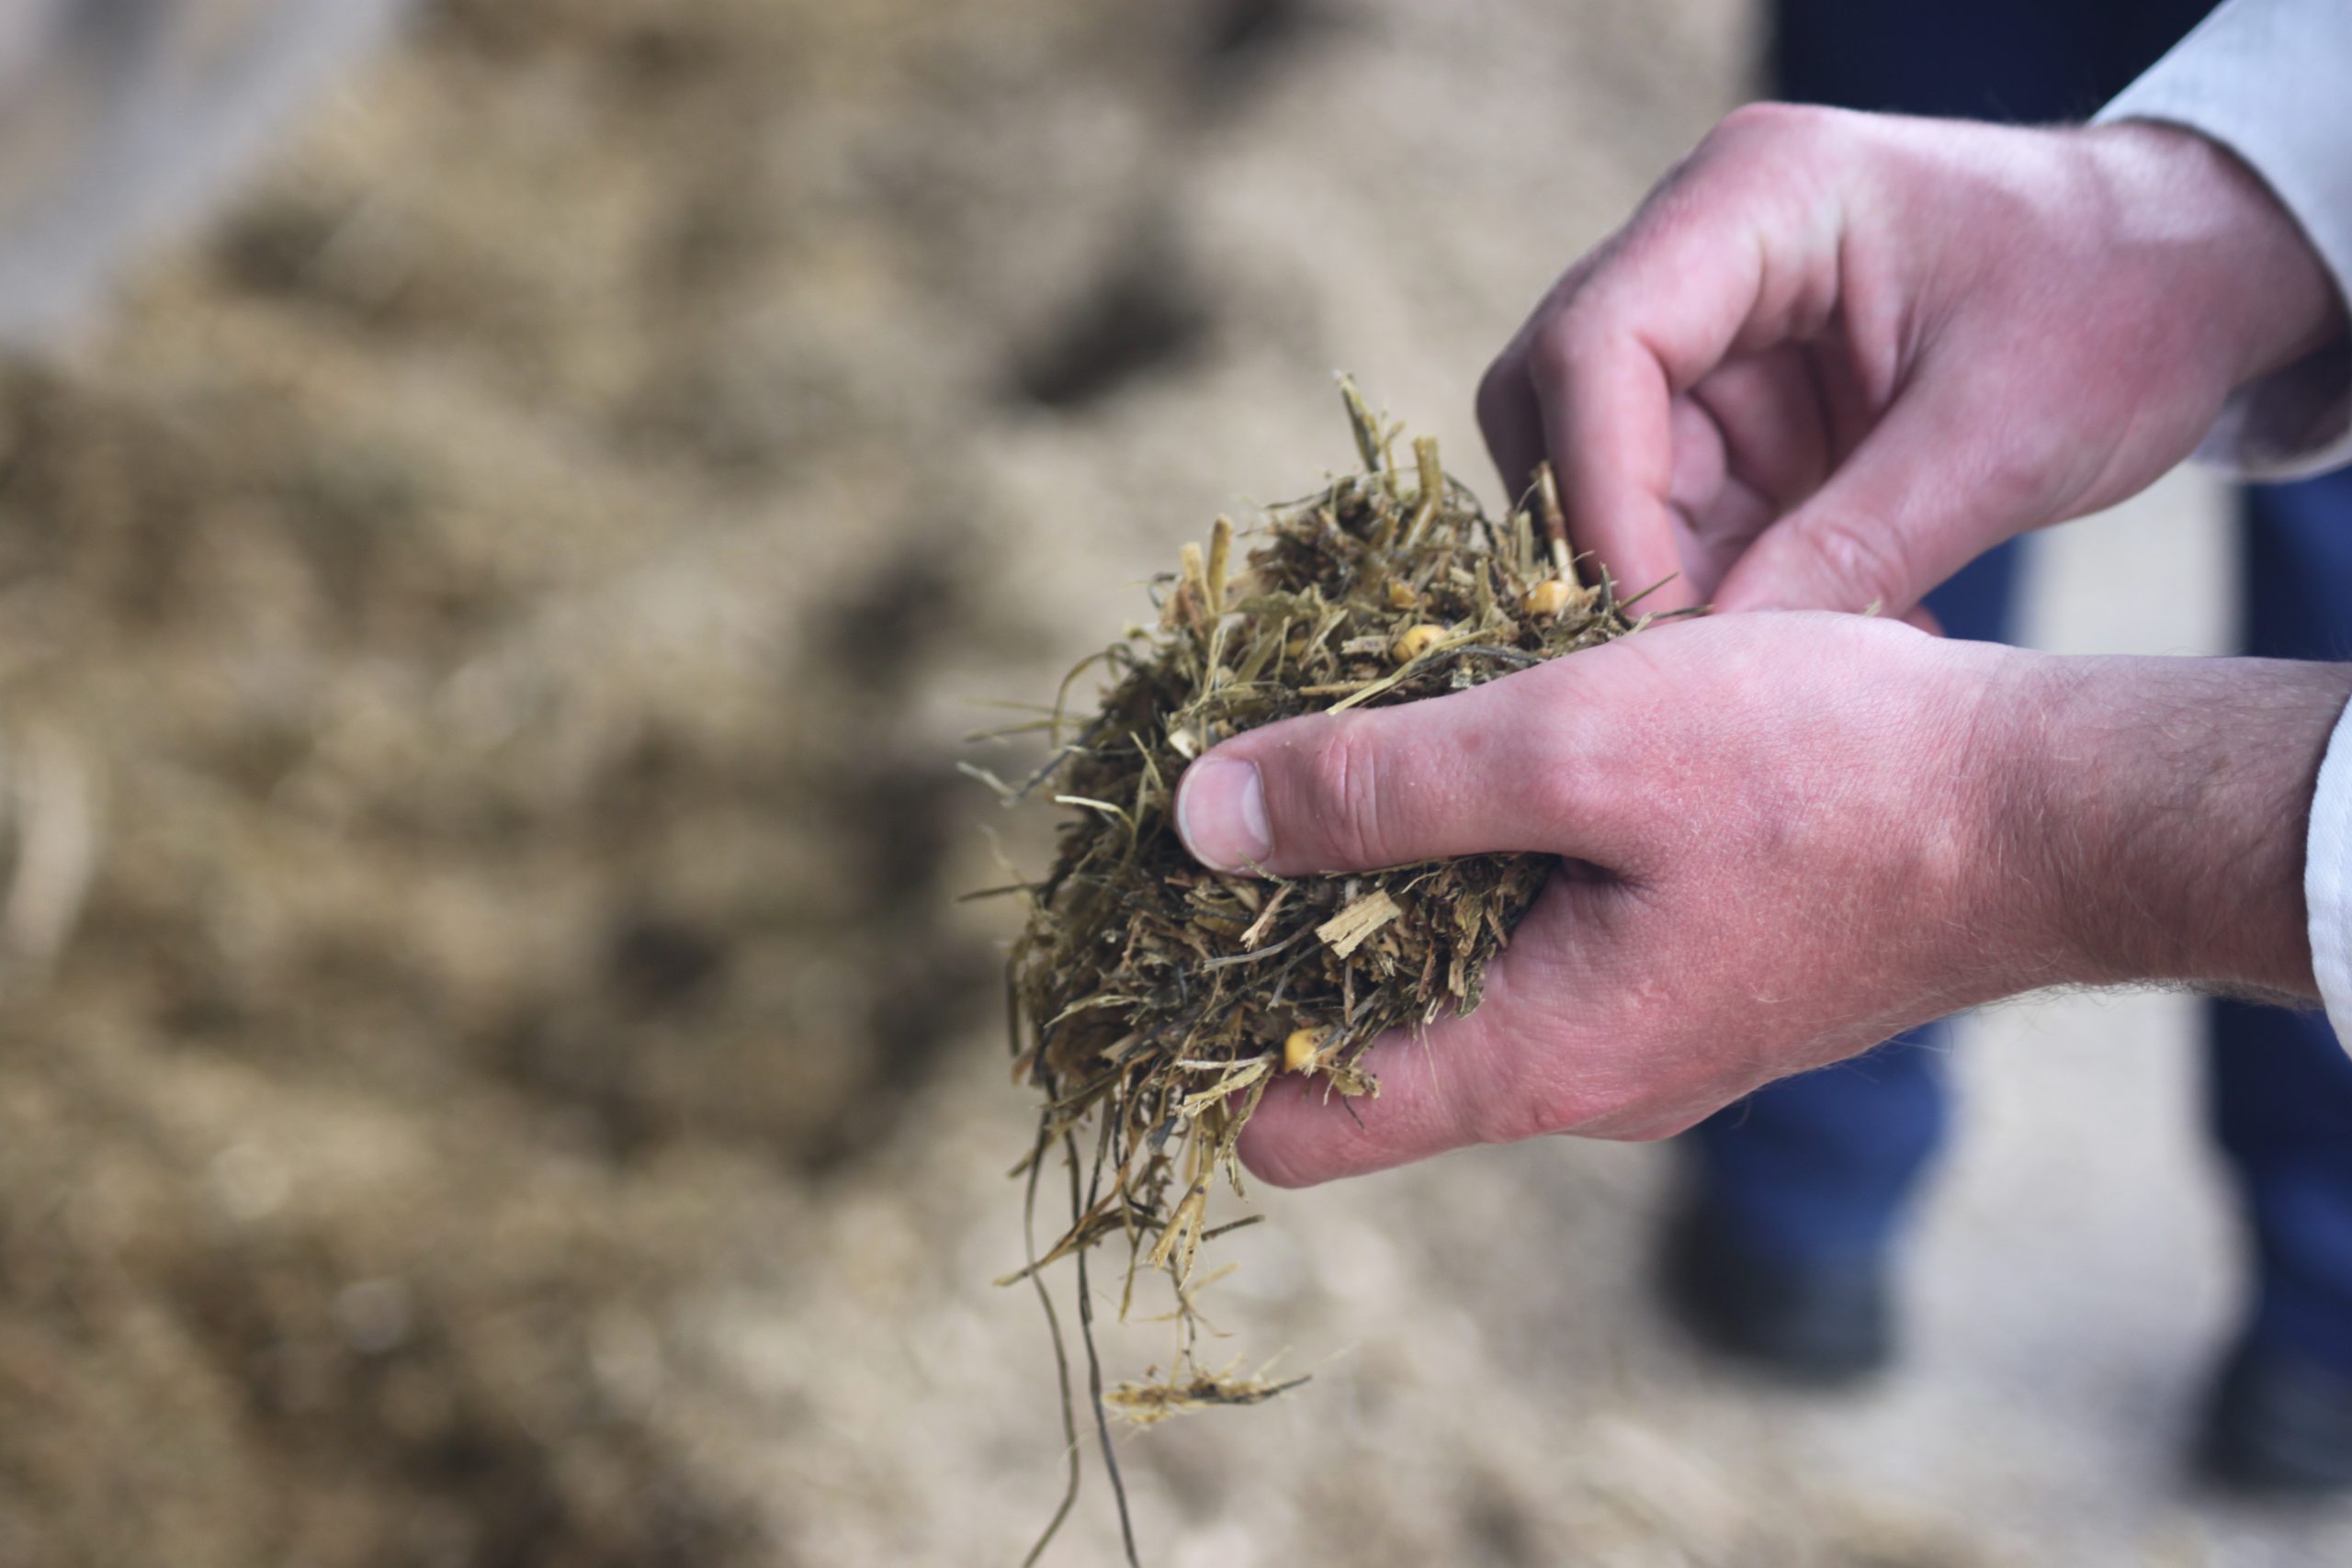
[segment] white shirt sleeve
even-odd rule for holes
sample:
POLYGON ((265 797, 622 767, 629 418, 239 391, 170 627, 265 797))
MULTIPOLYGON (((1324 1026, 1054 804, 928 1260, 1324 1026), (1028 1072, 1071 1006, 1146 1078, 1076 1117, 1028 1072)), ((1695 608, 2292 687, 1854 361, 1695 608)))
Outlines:
POLYGON ((2304 883, 2314 974, 2329 1021, 2340 1042, 2352 1043, 2352 708, 2348 708, 2335 728, 2319 773, 2309 827, 2304 883))
MULTIPOLYGON (((2226 0, 2206 20, 2095 117, 2098 122, 2131 119, 2164 121, 2191 129, 2230 149, 2260 176, 2304 231, 2343 295, 2352 300, 2352 4, 2345 0, 2226 0)), ((2231 400, 2198 454, 2246 479, 2274 480, 2300 478, 2352 463, 2352 349, 2342 343, 2243 388, 2231 400)))

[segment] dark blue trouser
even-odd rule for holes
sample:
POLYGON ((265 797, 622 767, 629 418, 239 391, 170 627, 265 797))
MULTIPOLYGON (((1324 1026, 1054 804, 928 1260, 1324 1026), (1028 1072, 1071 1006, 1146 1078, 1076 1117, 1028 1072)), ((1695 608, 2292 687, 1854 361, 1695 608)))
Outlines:
MULTIPOLYGON (((2079 116, 2116 91, 2209 8, 2199 0, 1973 0, 1886 6, 1870 0, 1781 0, 1773 60, 1783 96, 1813 102, 1997 118, 2052 119, 2079 116)), ((2255 1328, 2352 1371, 2352 1064, 2319 1014, 2217 1000, 2209 1004, 2207 1067, 2212 1123, 2251 1224, 2258 1269, 2255 1328)), ((1726 1219, 1755 1246, 1800 1256, 1856 1255, 1890 1243, 1940 1141, 1949 1116, 1942 1066, 1951 1029, 1941 1022, 1911 1032, 1859 1059, 1769 1087, 1706 1122, 1691 1134, 1708 1186, 1726 1219)), ((2240 647, 2252 655, 2310 659, 2352 659, 2352 472, 2291 485, 2248 488, 2241 502, 2240 647)), ((1978 561, 1928 600, 1952 636, 2005 638, 2018 564, 2013 546, 1978 561)))

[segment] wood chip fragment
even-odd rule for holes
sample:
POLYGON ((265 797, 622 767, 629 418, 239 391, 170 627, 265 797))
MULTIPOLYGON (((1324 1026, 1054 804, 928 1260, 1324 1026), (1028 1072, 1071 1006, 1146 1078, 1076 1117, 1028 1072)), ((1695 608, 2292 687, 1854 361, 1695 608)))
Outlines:
POLYGON ((1374 890, 1351 903, 1317 928, 1317 934, 1340 958, 1351 955, 1365 941, 1402 913, 1401 908, 1385 890, 1374 890))

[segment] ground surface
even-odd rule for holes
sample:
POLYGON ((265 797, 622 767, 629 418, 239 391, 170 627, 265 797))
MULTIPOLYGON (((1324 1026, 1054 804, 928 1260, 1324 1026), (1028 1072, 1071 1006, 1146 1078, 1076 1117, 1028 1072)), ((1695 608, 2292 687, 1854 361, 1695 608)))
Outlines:
MULTIPOLYGON (((986 696, 1033 696, 1141 604, 1137 583, 1218 510, 1306 489, 1347 455, 1327 371, 1345 364, 1483 483, 1467 403, 1483 360, 1560 263, 1597 237, 1739 91, 1747 33, 1733 4, 1222 0, 1139 10, 1050 0, 954 7, 911 0, 453 0, 327 103, 218 225, 139 276, 103 327, 0 387, 0 698, 16 888, 0 911, 0 1562, 421 1564, 1012 1562, 1052 1505, 1059 1443, 1035 1302, 986 1283, 1020 1256, 1012 1163, 1029 1110, 1006 1082, 988 977, 1003 910, 948 899, 997 876, 979 834, 994 809, 948 771, 986 696), (87 909, 43 982, 75 889, 87 909)), ((1318 1375, 1268 1408, 1182 1420, 1122 1445, 1153 1563, 2290 1564, 2352 1559, 2352 1516, 2281 1518, 2184 1502, 2174 1463, 2207 1354, 2233 1311, 2231 1233, 2194 1127, 2185 1010, 2163 998, 2007 1008, 1962 1049, 1967 1121, 1915 1258, 1913 1363, 1880 1393, 1826 1404, 1757 1390, 1692 1358, 1648 1313, 1642 1280, 1670 1152, 1559 1144, 1489 1152, 1269 1203, 1221 1297, 1237 1349, 1318 1375)), ((2181 484, 2056 542, 2032 620, 2052 644, 2185 652, 2219 645, 2222 565, 2206 494, 2181 484)), ((1056 1560, 1107 1562, 1114 1536, 1098 1474, 1056 1560)), ((1161 1352, 1147 1327, 1105 1347, 1129 1369, 1161 1352)))

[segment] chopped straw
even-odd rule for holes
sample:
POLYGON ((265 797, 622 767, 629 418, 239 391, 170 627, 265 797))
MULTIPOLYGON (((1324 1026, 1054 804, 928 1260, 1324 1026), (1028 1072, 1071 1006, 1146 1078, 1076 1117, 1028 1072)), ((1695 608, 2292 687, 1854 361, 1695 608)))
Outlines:
MULTIPOLYGON (((1199 1258, 1217 1184, 1242 1190, 1236 1142, 1250 1115, 1281 1079, 1343 1097, 1377 1095, 1361 1055, 1380 1034, 1476 1007, 1484 971, 1546 881, 1552 859, 1527 853, 1481 855, 1342 876, 1243 876, 1203 870, 1182 848, 1170 810, 1183 767, 1233 734, 1298 715, 1401 704, 1463 690, 1635 630, 1608 581, 1578 581, 1548 467, 1524 510, 1498 524, 1441 468, 1434 440, 1413 441, 1411 467, 1395 464, 1396 437, 1344 378, 1340 387, 1363 468, 1307 498, 1266 511, 1261 542, 1236 570, 1234 525, 1217 517, 1207 548, 1185 545, 1179 575, 1159 580, 1158 630, 1136 633, 1073 670, 1063 694, 1091 667, 1110 677, 1100 711, 1070 733, 1061 707, 1040 725, 1057 748, 1046 769, 1008 800, 1043 790, 1069 810, 1050 874, 1023 886, 1030 914, 1008 963, 1016 1071, 1044 1100, 1032 1155, 1019 1166, 1034 1208, 1038 1165, 1057 1148, 1069 1166, 1069 1228, 1005 1284, 1073 1258, 1095 1424, 1134 1555, 1107 1414, 1149 1422, 1185 1409, 1259 1403, 1297 1383, 1202 1365, 1199 1258), (1103 1389, 1086 1269, 1090 1249, 1116 1236, 1126 1243, 1121 1317, 1134 1306, 1137 1276, 1156 1271, 1173 1288, 1176 1353, 1166 1375, 1103 1389)), ((1080 1462, 1067 1356, 1060 1358, 1074 1496, 1080 1462)), ((1045 1297, 1059 1356, 1059 1322, 1045 1297)))

